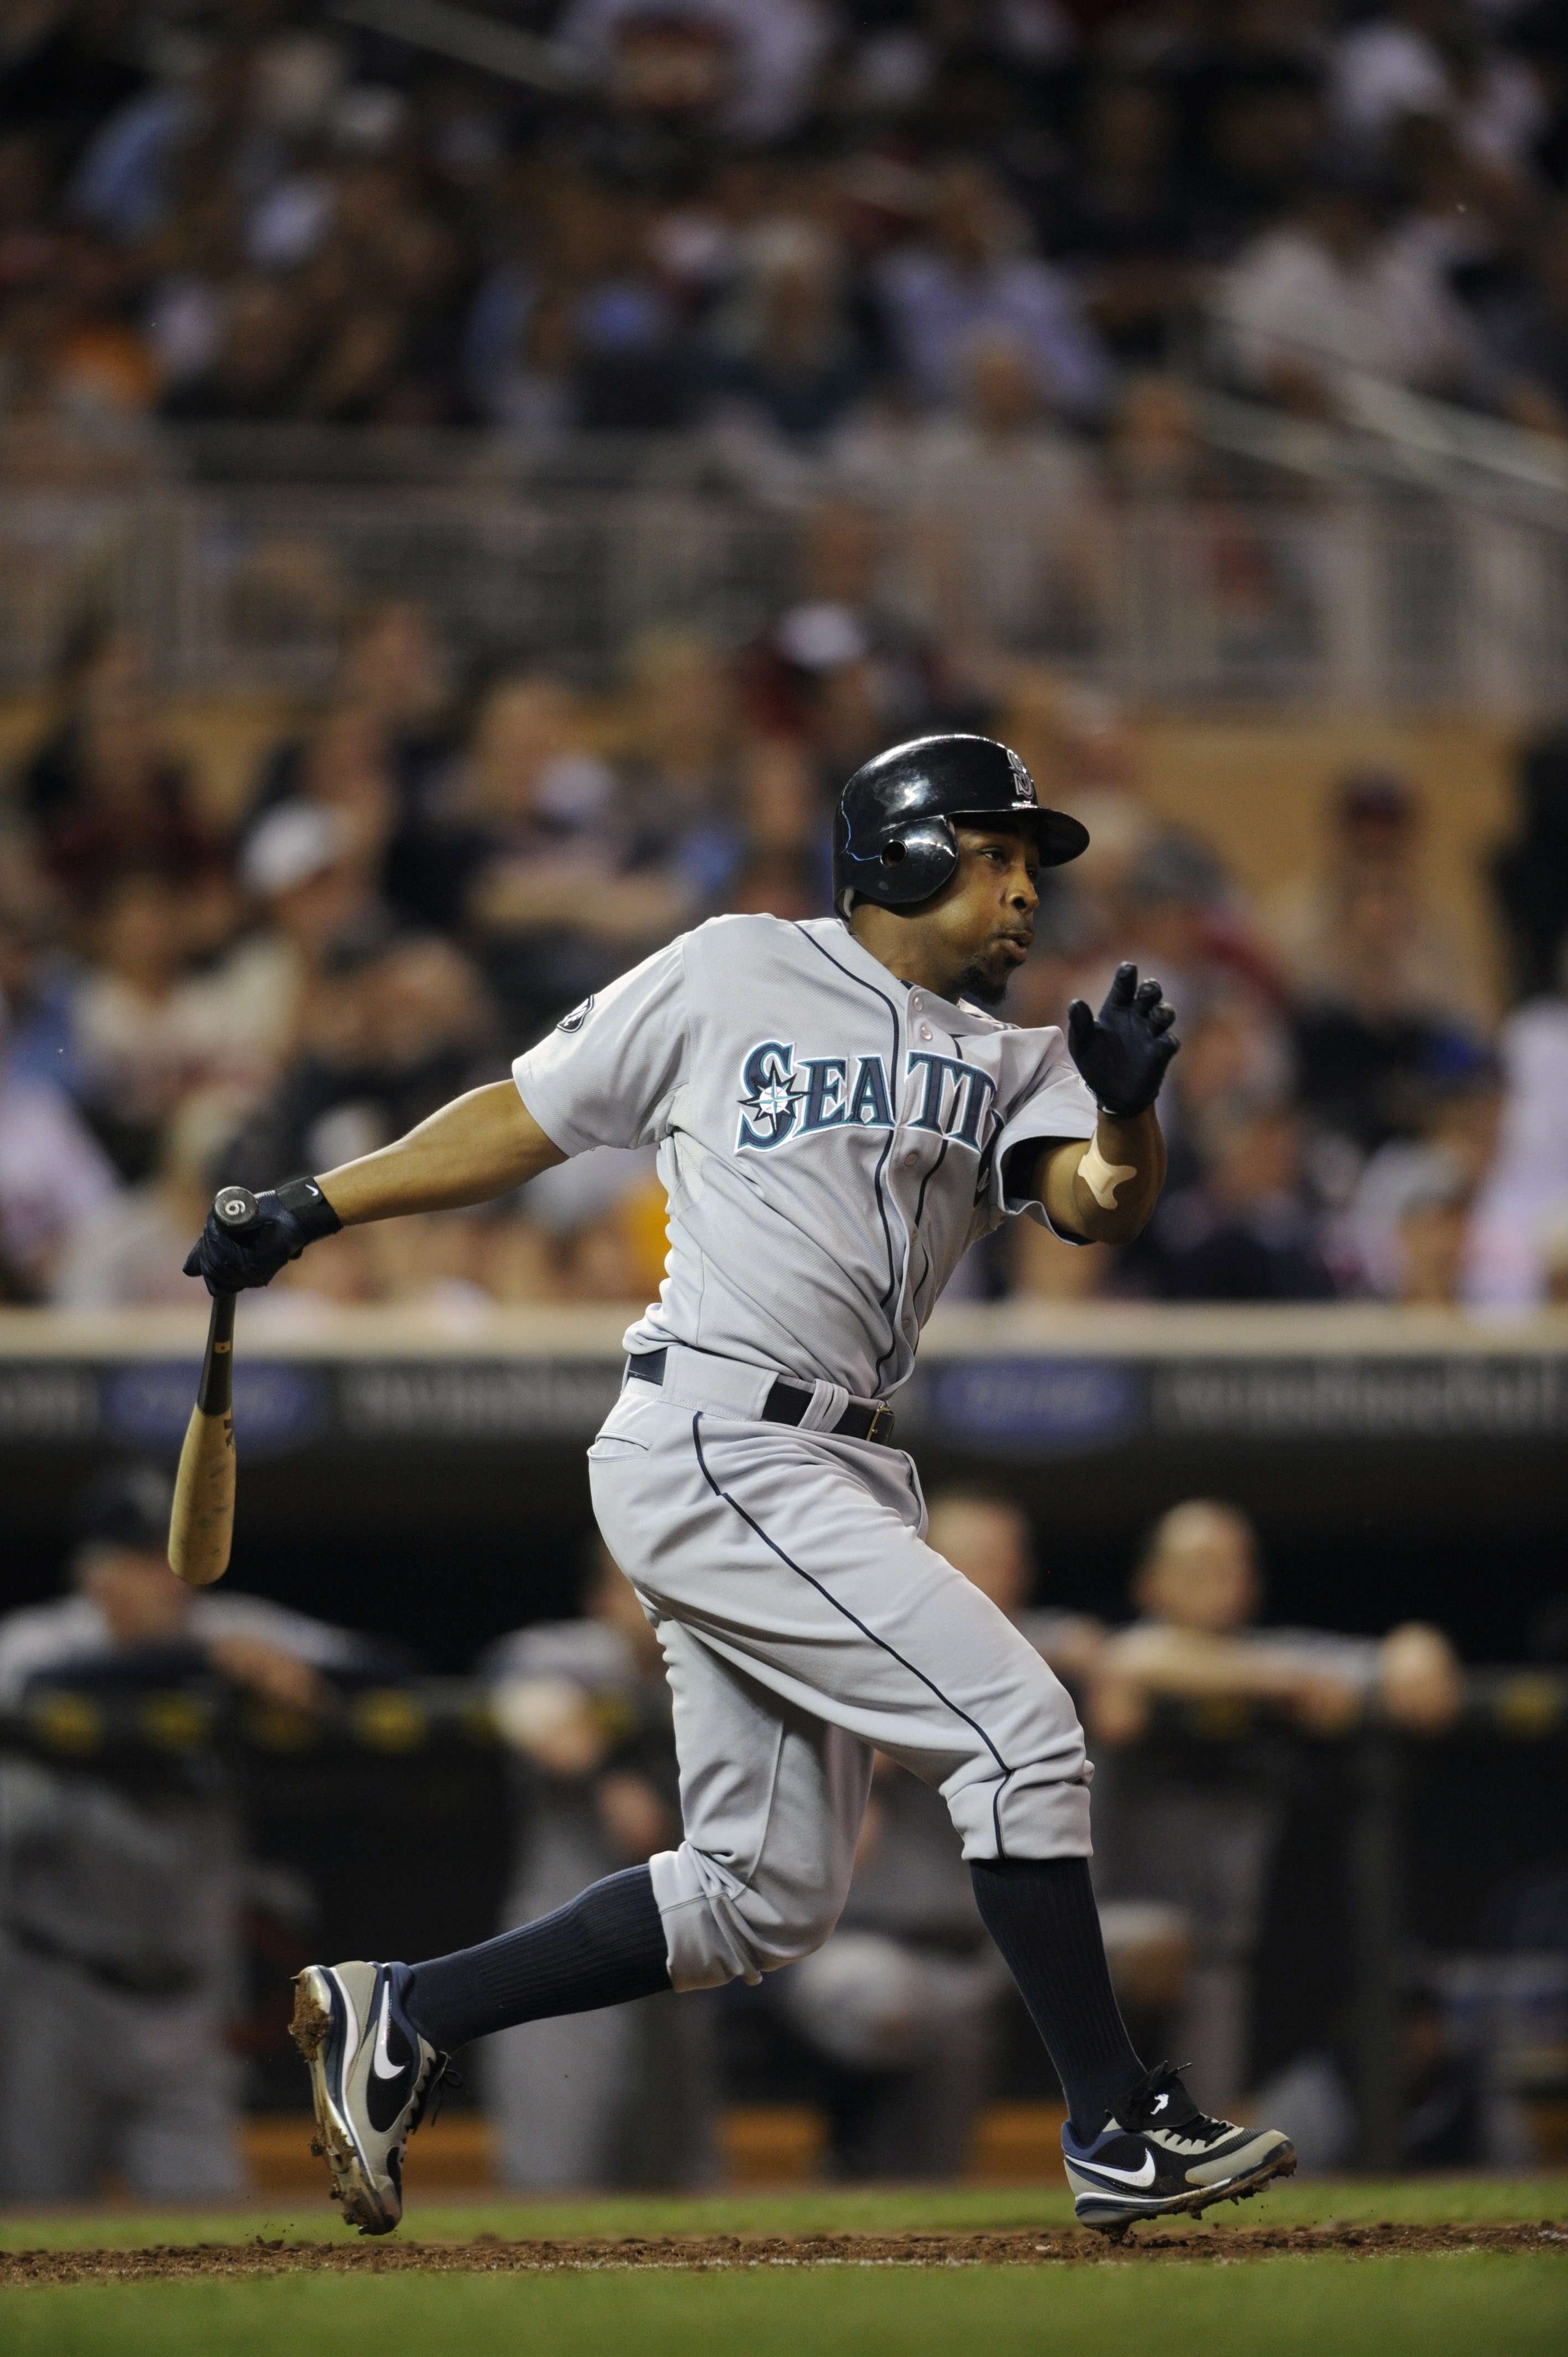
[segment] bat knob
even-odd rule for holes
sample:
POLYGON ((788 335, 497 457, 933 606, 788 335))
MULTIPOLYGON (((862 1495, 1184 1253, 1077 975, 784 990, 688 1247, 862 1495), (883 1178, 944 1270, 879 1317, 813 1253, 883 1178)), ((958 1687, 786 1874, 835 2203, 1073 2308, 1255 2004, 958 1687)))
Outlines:
POLYGON ((215 1216, 222 1226, 232 1231, 241 1231, 252 1225, 257 1218, 257 1204, 255 1196, 242 1186, 231 1185, 220 1189, 215 1200, 213 1207, 215 1216))

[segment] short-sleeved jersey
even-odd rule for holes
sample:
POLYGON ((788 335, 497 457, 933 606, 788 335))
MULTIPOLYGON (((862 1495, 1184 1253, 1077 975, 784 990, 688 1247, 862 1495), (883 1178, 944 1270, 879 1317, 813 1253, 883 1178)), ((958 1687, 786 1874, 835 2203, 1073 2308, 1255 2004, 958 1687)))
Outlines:
POLYGON ((1097 1111, 1057 1028, 1022 1029, 896 979, 835 918, 797 924, 761 915, 716 918, 660 951, 577 1009, 512 1068, 522 1100, 546 1134, 568 1155, 599 1145, 655 1145, 669 1200, 670 1252, 660 1297, 626 1337, 634 1351, 675 1342, 873 1398, 896 1388, 909 1376, 919 1332, 965 1250, 1015 1211, 1045 1216, 1038 1201, 1004 1197, 1004 1163, 1014 1146, 1033 1138, 1091 1136, 1097 1111))

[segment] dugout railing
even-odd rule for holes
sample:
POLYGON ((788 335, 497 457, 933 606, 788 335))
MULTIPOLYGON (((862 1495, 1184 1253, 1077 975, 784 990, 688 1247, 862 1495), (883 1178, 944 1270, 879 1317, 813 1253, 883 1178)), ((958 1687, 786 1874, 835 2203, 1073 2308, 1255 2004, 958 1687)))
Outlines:
MULTIPOLYGON (((1412 1988, 1440 1992, 1487 2103, 1519 2115, 1515 2159, 1549 2158, 1568 2122, 1568 1953, 1479 1954, 1455 1889, 1452 1818, 1433 1857, 1431 1825, 1485 1760, 1488 1800, 1512 1798, 1517 1819, 1487 1853, 1464 1861, 1458 1879, 1482 1889, 1507 1867, 1551 1870, 1568 1802, 1568 1671, 1502 1665, 1468 1672, 1458 1718, 1442 1736, 1416 1738, 1394 1729, 1372 1702, 1332 1737, 1306 1737, 1260 1706, 1159 1704, 1149 1739, 1213 1752, 1266 1736, 1294 1749, 1295 1822, 1278 1870, 1299 1876, 1316 1844, 1318 1933, 1305 1973, 1316 1992, 1275 2001, 1265 2031, 1283 2061, 1332 2031, 1349 2062, 1361 2167, 1387 2173, 1402 2161, 1401 2018, 1412 1988)), ((282 1874, 309 1896, 310 1932, 328 1947, 413 1953, 489 1933, 510 1847, 504 1786, 504 1741, 486 1684, 456 1678, 336 1685, 326 1706, 306 1712, 240 1697, 220 1684, 108 1689, 62 1674, 39 1681, 0 1719, 0 1756, 32 1760, 59 1774, 114 1781, 146 1793, 224 1780, 266 1877, 282 1874), (418 1903, 392 1901, 377 1883, 396 1856, 399 1890, 419 1887, 418 1903)), ((287 2086, 281 1976, 276 1988, 254 1993, 243 2040, 274 2085, 287 2086)), ((1261 1986, 1277 1964, 1265 1940, 1256 1968, 1261 1986)), ((266 1954, 285 1964, 274 1925, 266 1954)))

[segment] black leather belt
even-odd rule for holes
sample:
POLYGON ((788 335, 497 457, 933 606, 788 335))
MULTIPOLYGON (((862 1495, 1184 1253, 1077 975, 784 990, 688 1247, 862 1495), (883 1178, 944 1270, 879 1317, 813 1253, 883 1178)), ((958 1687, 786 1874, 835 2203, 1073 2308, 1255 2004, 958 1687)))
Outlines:
MULTIPOLYGON (((893 1410, 886 1402, 868 1403, 851 1401, 835 1425, 827 1428, 832 1434, 882 1444, 891 1443, 895 1421, 893 1410)), ((773 1384, 760 1412, 765 1420, 798 1427, 811 1405, 812 1391, 779 1377, 773 1384)), ((629 1356, 627 1373, 638 1380, 661 1386, 665 1377, 667 1351, 663 1349, 629 1356)))

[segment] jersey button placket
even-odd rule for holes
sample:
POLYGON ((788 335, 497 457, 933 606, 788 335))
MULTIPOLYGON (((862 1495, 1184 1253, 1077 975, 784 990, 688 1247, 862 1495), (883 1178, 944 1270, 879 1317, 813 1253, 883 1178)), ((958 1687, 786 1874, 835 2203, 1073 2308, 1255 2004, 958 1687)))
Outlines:
MULTIPOLYGON (((896 1157, 898 1166, 908 1172, 918 1167, 920 1157, 918 1148, 908 1144, 908 1134, 906 1123, 905 1095, 909 1083, 907 1073, 900 1081, 897 1125, 898 1141, 907 1150, 897 1151, 896 1157)), ((908 1001, 911 1019, 910 1029, 915 1029, 912 1018, 923 1011, 923 1000, 918 993, 911 993, 908 1001)), ((929 1039, 932 1035, 929 1026, 922 1024, 918 1027, 918 1035, 923 1039, 929 1039)))

